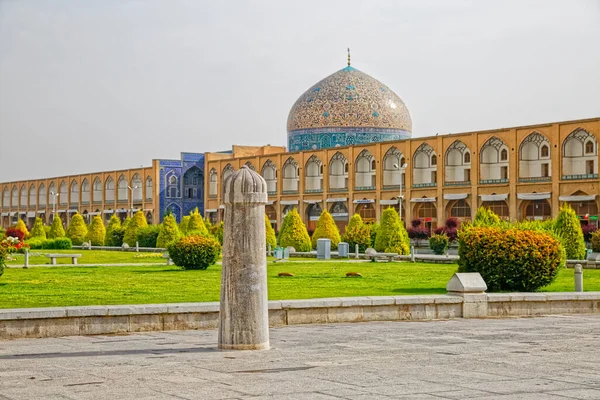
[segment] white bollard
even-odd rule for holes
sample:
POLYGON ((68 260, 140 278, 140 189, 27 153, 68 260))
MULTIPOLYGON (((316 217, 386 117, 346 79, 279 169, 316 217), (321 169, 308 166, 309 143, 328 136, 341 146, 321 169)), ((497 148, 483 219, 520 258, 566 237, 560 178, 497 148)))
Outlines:
POLYGON ((139 242, 136 241, 136 252, 139 252, 139 242))
POLYGON ((24 249, 24 268, 28 268, 29 266, 29 249, 25 248, 27 249, 24 249))
POLYGON ((411 246, 411 262, 415 263, 415 247, 413 246, 411 246))
POLYGON ((576 292, 583 292, 583 269, 581 264, 576 264, 574 268, 575 293, 576 292))
POLYGON ((358 259, 359 257, 359 246, 357 243, 355 246, 355 258, 358 259))

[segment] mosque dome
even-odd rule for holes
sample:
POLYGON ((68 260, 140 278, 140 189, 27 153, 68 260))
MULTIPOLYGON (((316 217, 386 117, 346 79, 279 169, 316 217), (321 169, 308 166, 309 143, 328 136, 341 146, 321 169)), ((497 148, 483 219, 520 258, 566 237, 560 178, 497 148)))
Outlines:
POLYGON ((374 78, 352 67, 348 61, 348 66, 338 71, 315 84, 299 97, 290 110, 287 123, 289 151, 296 151, 403 139, 411 136, 412 124, 409 112, 401 98, 385 85, 374 78))

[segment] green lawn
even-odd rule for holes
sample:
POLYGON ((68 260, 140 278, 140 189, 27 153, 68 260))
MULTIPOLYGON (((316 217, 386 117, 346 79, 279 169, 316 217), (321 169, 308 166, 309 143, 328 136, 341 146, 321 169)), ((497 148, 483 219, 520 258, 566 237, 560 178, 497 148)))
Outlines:
MULTIPOLYGON (((0 308, 38 307, 84 305, 161 303, 219 301, 220 266, 213 266, 205 271, 183 271, 176 267, 158 266, 95 267, 67 267, 16 269, 6 269, 0 280, 0 308)), ((357 263, 328 261, 324 262, 291 262, 278 264, 268 263, 269 299, 295 299, 324 297, 433 294, 445 293, 445 285, 456 270, 457 265, 416 263, 357 263), (345 278, 345 272, 361 272, 363 278, 345 278), (295 277, 277 277, 278 272, 293 272, 295 277)), ((545 289, 549 291, 573 291, 573 270, 563 269, 554 284, 545 289)), ((589 291, 600 290, 600 270, 584 270, 584 288, 589 291)))
MULTIPOLYGON (((119 251, 85 250, 30 250, 30 265, 35 265, 50 264, 50 260, 43 255, 46 254, 55 254, 59 253, 64 254, 80 254, 83 256, 78 259, 78 263, 83 264, 104 264, 125 263, 129 264, 144 263, 160 263, 165 264, 167 260, 160 258, 136 258, 136 255, 141 255, 154 254, 156 253, 142 253, 119 251), (39 256, 34 255, 39 254, 39 256)), ((7 265, 23 265, 23 254, 13 254, 10 256, 17 259, 14 261, 9 261, 7 265)), ((71 258, 57 258, 57 264, 71 264, 71 258)))

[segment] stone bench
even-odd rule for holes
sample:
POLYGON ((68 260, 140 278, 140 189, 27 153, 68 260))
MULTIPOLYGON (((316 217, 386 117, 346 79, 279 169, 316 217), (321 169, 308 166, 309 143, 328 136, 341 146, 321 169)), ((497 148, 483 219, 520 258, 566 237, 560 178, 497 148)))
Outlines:
POLYGON ((373 253, 359 254, 360 259, 361 258, 369 259, 372 261, 376 261, 377 258, 387 258, 388 262, 392 262, 398 255, 398 253, 381 253, 377 252, 379 253, 373 253))
POLYGON ((167 260, 166 262, 168 266, 173 265, 172 259, 171 259, 169 254, 167 253, 168 254, 163 254, 162 258, 166 259, 167 260))
POLYGON ((56 265, 56 259, 59 258, 71 258, 72 260, 72 264, 76 265, 78 264, 77 259, 83 256, 80 254, 45 254, 45 257, 50 259, 52 265, 56 265))

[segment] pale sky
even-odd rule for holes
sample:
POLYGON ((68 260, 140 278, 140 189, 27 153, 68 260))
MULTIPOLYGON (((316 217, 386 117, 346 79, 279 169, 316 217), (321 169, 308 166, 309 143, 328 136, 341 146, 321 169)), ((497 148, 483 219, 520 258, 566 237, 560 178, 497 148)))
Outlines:
POLYGON ((227 150, 234 144, 257 145, 287 145, 286 118, 293 103, 309 86, 346 65, 346 47, 352 48, 352 66, 384 82, 404 100, 413 119, 413 137, 497 128, 600 116, 600 0, 433 1, 365 0, 241 1, 153 0, 0 0, 0 182, 147 166, 156 158, 179 158, 179 153, 227 150))

